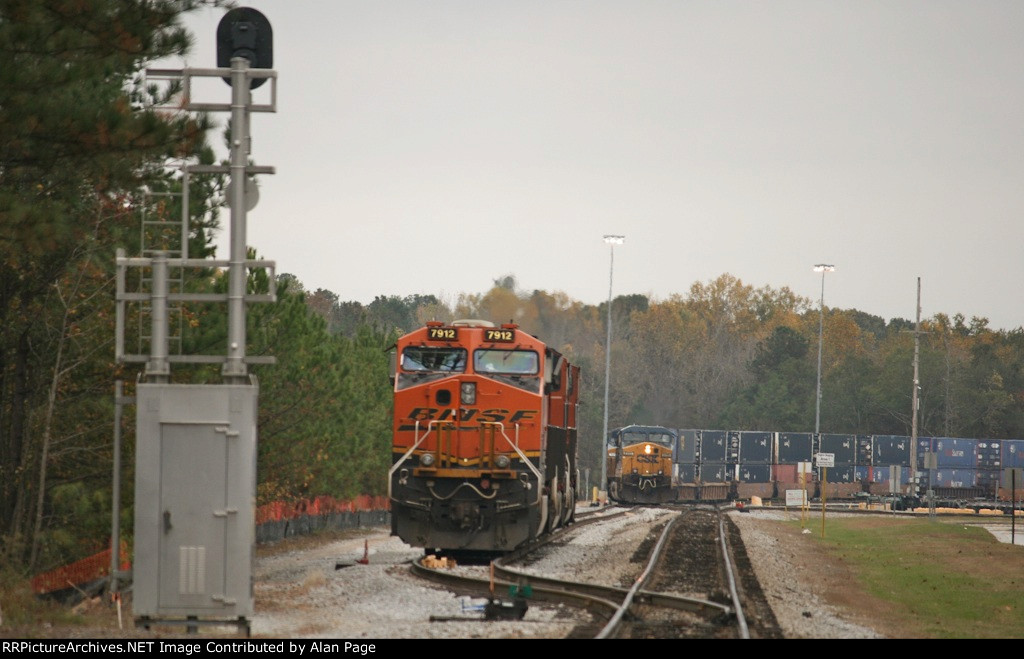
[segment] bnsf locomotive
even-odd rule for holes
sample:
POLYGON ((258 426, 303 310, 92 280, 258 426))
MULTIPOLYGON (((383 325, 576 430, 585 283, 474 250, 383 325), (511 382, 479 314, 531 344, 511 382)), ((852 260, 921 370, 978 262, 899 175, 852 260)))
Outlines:
POLYGON ((631 425, 611 431, 607 455, 608 497, 616 502, 650 504, 674 501, 678 498, 673 485, 673 457, 678 437, 674 430, 658 426, 631 425))
POLYGON ((564 356, 511 323, 498 326, 487 321, 465 320, 447 324, 433 321, 397 340, 391 376, 394 388, 392 463, 389 475, 392 533, 410 545, 424 548, 425 553, 505 552, 573 520, 578 489, 576 420, 579 389, 579 367, 570 364, 564 356))

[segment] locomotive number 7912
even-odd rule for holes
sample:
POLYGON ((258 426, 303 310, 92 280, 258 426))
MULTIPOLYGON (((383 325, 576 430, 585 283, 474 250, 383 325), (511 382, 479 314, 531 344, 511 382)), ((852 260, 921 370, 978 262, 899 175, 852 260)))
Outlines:
POLYGON ((503 329, 486 329, 484 336, 485 341, 494 342, 514 342, 515 334, 513 330, 503 329))
POLYGON ((443 327, 430 327, 428 331, 428 338, 432 340, 439 340, 450 341, 457 340, 458 337, 456 329, 443 327))

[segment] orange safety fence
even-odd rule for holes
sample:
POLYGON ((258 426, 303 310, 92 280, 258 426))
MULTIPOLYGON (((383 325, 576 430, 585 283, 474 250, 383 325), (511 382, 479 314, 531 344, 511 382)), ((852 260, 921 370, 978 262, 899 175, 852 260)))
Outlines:
POLYGON ((274 502, 258 507, 256 513, 256 524, 286 520, 304 516, 315 516, 336 513, 351 513, 365 511, 390 510, 390 502, 386 496, 361 495, 353 499, 341 500, 325 495, 309 500, 304 500, 296 502, 274 502))
MULTIPOLYGON (((43 594, 66 589, 88 583, 105 576, 109 576, 111 563, 111 548, 75 562, 35 576, 31 581, 32 590, 37 594, 43 594)), ((131 565, 126 543, 122 542, 120 549, 120 570, 129 570, 131 565)))
MULTIPOLYGON (((353 513, 363 511, 390 510, 390 502, 386 496, 361 495, 353 499, 341 500, 326 496, 320 496, 313 499, 294 502, 274 502, 257 507, 255 518, 256 524, 286 520, 304 516, 315 516, 336 513, 353 513)), ((110 575, 111 552, 110 548, 75 562, 35 576, 31 581, 32 591, 39 595, 61 590, 88 583, 110 575)), ((131 564, 126 543, 122 542, 120 552, 120 570, 130 570, 131 564)))

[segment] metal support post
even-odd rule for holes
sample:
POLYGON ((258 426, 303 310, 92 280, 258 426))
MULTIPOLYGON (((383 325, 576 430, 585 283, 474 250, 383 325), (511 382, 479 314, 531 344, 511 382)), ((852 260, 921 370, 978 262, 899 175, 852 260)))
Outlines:
POLYGON ((119 593, 118 573, 120 566, 120 501, 121 479, 121 432, 123 389, 123 380, 115 380, 114 434, 112 484, 112 517, 110 583, 109 591, 114 594, 119 593))
POLYGON ((228 354, 222 373, 228 383, 246 383, 247 368, 245 363, 246 337, 245 297, 247 281, 245 262, 247 257, 246 230, 246 169, 248 154, 248 124, 251 93, 248 77, 249 61, 241 57, 233 57, 231 61, 231 78, 232 82, 230 170, 231 174, 230 209, 230 243, 228 309, 228 354))
POLYGON ((167 306, 168 298, 168 265, 166 252, 155 252, 152 258, 151 332, 151 343, 150 358, 145 370, 146 381, 165 383, 169 378, 167 306))

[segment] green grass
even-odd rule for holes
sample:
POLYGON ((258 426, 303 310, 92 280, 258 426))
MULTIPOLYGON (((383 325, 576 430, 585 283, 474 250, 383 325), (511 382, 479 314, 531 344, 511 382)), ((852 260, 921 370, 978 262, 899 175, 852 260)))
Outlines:
POLYGON ((5 568, 0 568, 0 618, 3 623, 0 627, 0 637, 7 637, 6 632, 10 630, 23 630, 12 637, 23 636, 25 630, 56 624, 76 624, 80 618, 58 604, 37 598, 32 592, 27 579, 23 576, 5 568))
POLYGON ((824 539, 816 529, 815 537, 833 554, 842 558, 855 572, 864 591, 891 604, 893 620, 908 631, 908 637, 975 639, 1024 638, 1024 547, 1001 543, 982 527, 966 525, 962 519, 943 519, 833 518, 826 521, 824 539))

